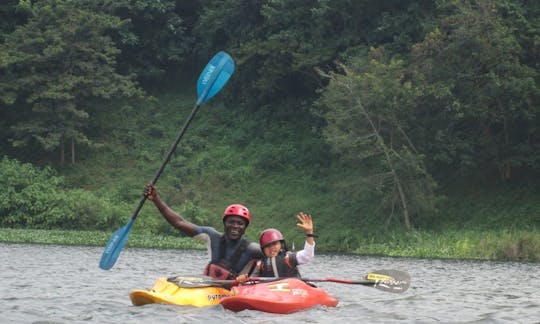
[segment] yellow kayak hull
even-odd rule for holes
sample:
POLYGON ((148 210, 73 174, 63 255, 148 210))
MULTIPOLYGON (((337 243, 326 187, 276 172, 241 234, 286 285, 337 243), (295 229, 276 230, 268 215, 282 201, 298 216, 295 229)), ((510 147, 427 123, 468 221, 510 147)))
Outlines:
POLYGON ((180 287, 164 278, 158 278, 158 279, 152 288, 145 290, 132 290, 129 295, 133 305, 138 306, 155 303, 179 305, 189 305, 199 307, 218 305, 221 299, 230 295, 230 291, 221 287, 204 287, 188 288, 180 287))

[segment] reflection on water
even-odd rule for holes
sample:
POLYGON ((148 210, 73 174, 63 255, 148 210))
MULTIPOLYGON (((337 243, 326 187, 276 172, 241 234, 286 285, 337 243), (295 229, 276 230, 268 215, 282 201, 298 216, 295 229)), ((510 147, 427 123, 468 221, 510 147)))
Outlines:
POLYGON ((394 294, 359 285, 324 282, 319 285, 341 301, 336 308, 318 308, 287 315, 279 315, 250 311, 235 313, 224 310, 219 306, 200 308, 153 304, 139 307, 132 306, 128 295, 130 290, 151 287, 159 276, 199 274, 207 260, 206 251, 138 249, 125 248, 115 266, 109 272, 97 268, 103 248, 13 244, 0 244, 0 287, 1 295, 0 320, 11 323, 190 323, 196 322, 249 323, 348 323, 352 322, 377 323, 540 323, 540 263, 528 263, 379 258, 344 255, 319 255, 309 264, 302 266, 301 270, 304 277, 315 278, 333 277, 356 280, 368 272, 383 269, 395 269, 409 272, 412 278, 411 286, 405 294, 394 294))

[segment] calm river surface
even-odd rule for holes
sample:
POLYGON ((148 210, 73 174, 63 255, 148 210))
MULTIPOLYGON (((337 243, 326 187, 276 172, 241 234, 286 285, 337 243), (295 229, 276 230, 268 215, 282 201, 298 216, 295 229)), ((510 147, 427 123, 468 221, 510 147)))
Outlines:
POLYGON ((540 323, 540 264, 534 263, 402 259, 340 255, 319 255, 309 264, 302 267, 302 275, 311 278, 334 277, 348 279, 360 279, 367 272, 384 269, 395 269, 409 272, 412 278, 409 290, 403 294, 388 293, 366 286, 324 282, 318 285, 340 300, 336 308, 317 308, 288 315, 267 314, 255 311, 231 312, 218 307, 198 308, 154 304, 137 307, 132 306, 128 295, 131 290, 150 288, 159 276, 199 274, 207 261, 206 251, 141 249, 125 248, 115 266, 109 272, 97 268, 103 248, 20 244, 0 244, 0 323, 192 323, 196 322, 247 323, 540 323))

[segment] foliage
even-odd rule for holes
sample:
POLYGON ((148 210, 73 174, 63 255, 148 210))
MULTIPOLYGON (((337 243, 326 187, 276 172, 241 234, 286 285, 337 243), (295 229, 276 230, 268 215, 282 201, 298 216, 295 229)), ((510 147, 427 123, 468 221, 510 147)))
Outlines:
POLYGON ((441 167, 446 164, 462 173, 496 171, 503 180, 511 180, 515 170, 536 168, 539 164, 537 152, 539 148, 537 139, 539 134, 536 120, 540 111, 538 104, 540 92, 538 87, 539 73, 533 62, 525 61, 527 51, 520 43, 521 36, 516 25, 512 25, 512 19, 525 20, 523 9, 508 0, 497 4, 487 1, 462 2, 442 1, 439 9, 442 13, 437 27, 428 33, 423 41, 413 46, 411 50, 413 83, 419 94, 418 109, 423 111, 423 120, 419 120, 422 126, 412 136, 418 139, 422 151, 441 167), (507 15, 514 17, 508 20, 507 15))
POLYGON ((54 170, 48 167, 39 169, 28 163, 24 164, 4 157, 0 162, 0 183, 4 189, 0 195, 0 227, 47 229, 98 229, 103 230, 119 224, 122 220, 120 216, 125 207, 124 203, 114 202, 107 198, 99 197, 92 193, 81 189, 67 190, 64 185, 64 179, 56 174, 54 170))
POLYGON ((434 182, 424 165, 422 155, 416 149, 408 134, 408 129, 412 128, 407 117, 410 110, 410 102, 414 95, 409 83, 404 78, 403 61, 391 59, 387 63, 379 51, 373 49, 367 63, 361 58, 349 63, 352 69, 341 64, 341 73, 320 74, 326 75, 331 80, 317 103, 318 107, 317 113, 323 117, 327 123, 323 134, 334 150, 347 161, 346 165, 358 165, 365 171, 365 181, 358 181, 358 185, 367 185, 380 194, 381 208, 389 218, 393 218, 393 211, 397 208, 403 214, 403 224, 407 229, 411 229, 411 216, 422 212, 433 213, 435 208, 434 182))
MULTIPOLYGON (((34 184, 26 183, 13 195, 23 203, 14 207, 12 197, 5 195, 2 205, 12 209, 1 217, 13 217, 11 210, 23 209, 9 226, 59 227, 84 226, 93 229, 96 223, 109 232, 125 224, 141 194, 144 183, 150 179, 194 102, 194 79, 203 63, 218 50, 229 50, 237 64, 236 73, 222 93, 201 111, 157 184, 169 204, 192 220, 219 227, 222 208, 233 201, 247 204, 255 217, 247 233, 254 240, 261 229, 279 225, 290 241, 303 242, 295 226, 294 214, 300 210, 313 212, 320 235, 318 249, 328 251, 414 255, 482 255, 470 252, 478 248, 495 257, 515 244, 525 255, 534 242, 538 221, 536 185, 540 169, 538 162, 538 68, 540 4, 518 0, 476 1, 439 0, 426 3, 415 1, 336 1, 318 0, 286 1, 206 0, 32 1, 4 1, 0 7, 0 101, 0 153, 39 165, 47 164, 58 151, 44 152, 37 135, 53 147, 62 126, 88 138, 86 144, 77 141, 78 164, 63 167, 58 185, 55 172, 34 184), (115 87, 126 83, 96 80, 110 75, 115 80, 138 80, 159 99, 135 103, 126 96, 120 99, 111 94, 115 87), (312 104, 322 95, 332 109, 324 112, 338 116, 349 129, 335 128, 336 141, 324 141, 323 131, 333 127, 326 119, 312 113, 312 104), (355 73, 353 94, 341 93, 315 70, 341 72, 341 65, 355 73), (388 167, 400 175, 414 230, 407 233, 394 229, 403 223, 395 188, 388 167), (353 105, 342 97, 359 98, 363 108, 371 113, 382 142, 368 137, 369 124, 350 112, 353 105), (105 75, 64 70, 63 62, 81 70, 89 65, 73 43, 89 51, 95 67, 109 69, 105 75), (112 97, 93 95, 87 86, 95 80, 101 83, 112 97), (14 148, 9 140, 26 141, 28 146, 14 148), (5 56, 21 63, 4 68, 5 56), (27 126, 27 130, 14 137, 14 127, 27 126), (350 130, 346 139, 336 136, 343 130, 350 130), (472 236, 489 237, 483 244, 472 236), (48 16, 35 16, 37 8, 48 16), (435 188, 430 176, 441 185, 435 188), (349 146, 336 145, 340 139, 349 146), (16 92, 9 90, 24 83, 16 92)), ((153 207, 147 203, 134 225, 134 234, 154 236, 158 233, 176 234, 153 207)))
POLYGON ((132 77, 115 73, 115 59, 119 52, 108 33, 121 27, 121 20, 98 9, 103 3, 95 2, 86 5, 84 1, 65 1, 41 1, 31 5, 31 16, 26 24, 17 27, 13 33, 7 35, 6 40, 0 47, 0 72, 3 76, 0 82, 0 100, 7 105, 17 105, 21 110, 11 128, 11 142, 14 147, 30 145, 35 140, 44 151, 60 150, 60 163, 63 164, 65 141, 70 141, 72 149, 72 162, 75 162, 74 144, 90 145, 94 144, 83 130, 90 127, 89 116, 99 103, 99 99, 109 99, 116 96, 135 96, 143 93, 137 87, 132 77))
MULTIPOLYGON (((504 231, 455 231, 433 232, 429 231, 391 232, 381 235, 359 238, 352 236, 344 236, 340 245, 327 244, 326 240, 318 240, 317 249, 323 253, 331 251, 364 255, 376 255, 396 257, 464 259, 519 261, 525 261, 536 262, 540 261, 540 234, 536 232, 504 231)), ((110 236, 110 232, 84 231, 9 229, 0 228, 0 242, 100 246, 105 246, 110 236)), ((134 232, 127 243, 128 247, 160 248, 173 249, 203 249, 204 245, 197 241, 190 238, 161 235, 151 235, 134 232)))
MULTIPOLYGON (((112 234, 108 232, 96 231, 52 230, 24 229, 12 229, 0 228, 0 242, 17 243, 52 244, 90 246, 102 246, 106 245, 112 234)), ((189 238, 181 238, 169 236, 160 236, 136 233, 131 233, 127 246, 130 247, 180 249, 202 249, 205 247, 200 242, 189 238)))
POLYGON ((17 25, 22 24, 26 20, 28 12, 25 6, 26 1, 14 0, 4 0, 0 5, 0 35, 6 33, 10 33, 17 25))
POLYGON ((240 102, 252 111, 266 104, 279 102, 285 93, 288 97, 299 96, 306 98, 313 98, 315 91, 322 81, 313 68, 317 66, 331 65, 333 60, 349 48, 363 44, 385 43, 397 42, 396 47, 401 48, 417 37, 416 33, 422 29, 421 22, 423 15, 429 12, 430 5, 419 6, 415 1, 379 1, 375 3, 366 0, 358 1, 322 1, 318 0, 286 1, 258 1, 236 0, 221 1, 210 0, 202 2, 200 17, 194 32, 202 41, 202 50, 211 51, 217 48, 229 48, 237 60, 239 68, 233 82, 234 91, 231 95, 235 102, 240 102))
MULTIPOLYGON (((176 65, 185 64, 188 59, 193 58, 193 50, 195 43, 195 38, 189 31, 189 22, 196 20, 197 1, 182 1, 166 0, 162 1, 148 0, 118 0, 112 2, 114 14, 126 22, 118 32, 115 43, 121 51, 119 63, 121 69, 136 74, 139 80, 145 80, 149 83, 164 76, 168 70, 176 65)), ((178 70, 173 68, 174 73, 178 70)))
POLYGON ((368 255, 378 255, 406 257, 468 259, 499 260, 540 261, 540 237, 539 232, 499 230, 481 231, 477 230, 455 231, 448 230, 443 232, 415 231, 405 233, 392 231, 376 237, 371 237, 369 242, 364 241, 360 242, 355 252, 368 255))

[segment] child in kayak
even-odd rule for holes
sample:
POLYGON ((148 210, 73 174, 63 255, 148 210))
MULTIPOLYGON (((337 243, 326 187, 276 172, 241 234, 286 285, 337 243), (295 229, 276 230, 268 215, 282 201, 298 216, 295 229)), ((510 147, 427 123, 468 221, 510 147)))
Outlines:
MULTIPOLYGON (((306 234, 306 239, 303 250, 296 252, 292 252, 288 251, 282 233, 276 229, 272 228, 267 229, 261 232, 259 239, 260 245, 265 257, 258 261, 250 277, 301 277, 297 266, 308 263, 314 256, 315 243, 314 239, 316 236, 313 231, 313 224, 311 215, 300 212, 297 216, 299 222, 297 226, 303 229, 306 234)), ((240 283, 247 282, 248 275, 242 275, 235 279, 240 283)))

